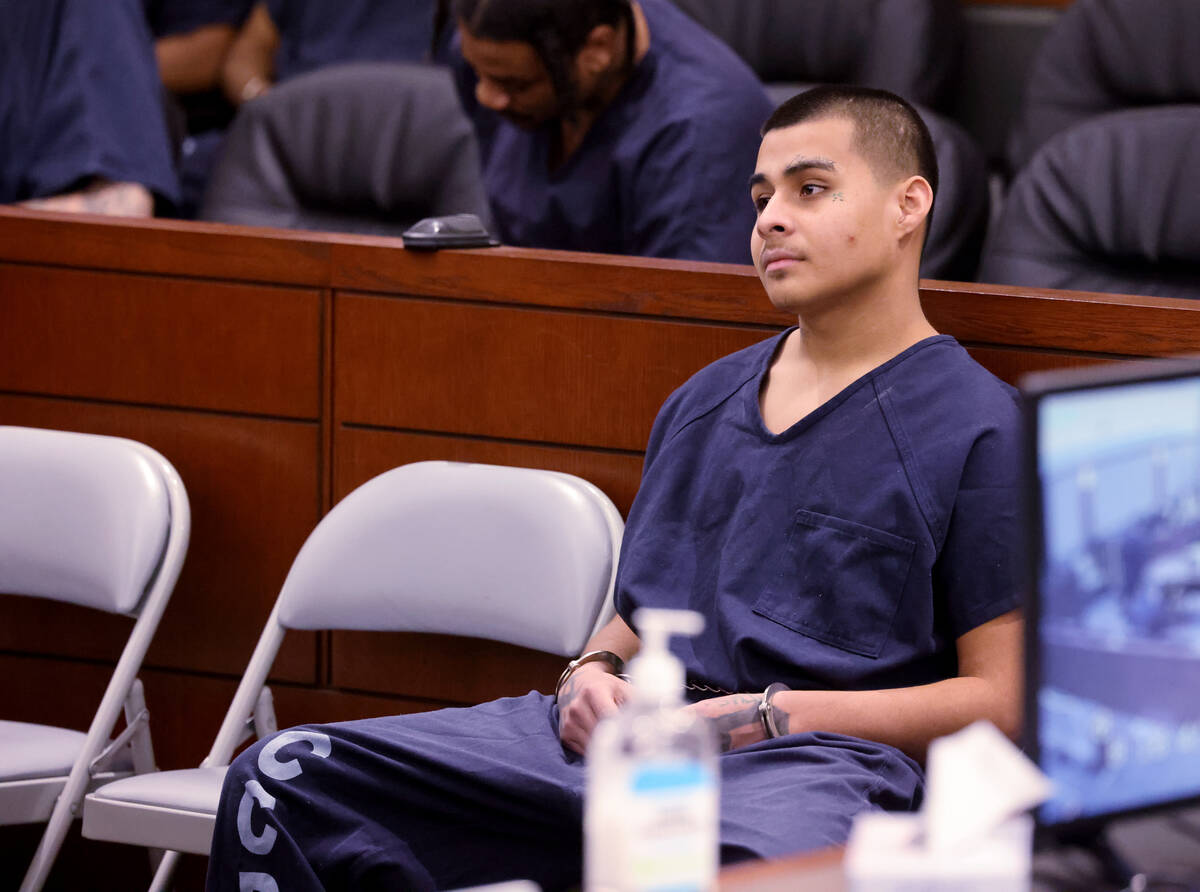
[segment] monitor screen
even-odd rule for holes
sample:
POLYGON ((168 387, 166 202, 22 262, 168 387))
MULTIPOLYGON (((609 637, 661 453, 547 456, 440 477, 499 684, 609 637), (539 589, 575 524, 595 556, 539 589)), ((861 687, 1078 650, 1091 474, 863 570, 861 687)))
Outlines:
POLYGON ((1028 609, 1026 709, 1030 750, 1056 789, 1036 815, 1042 827, 1077 828, 1120 815, 1200 798, 1200 363, 1154 361, 1113 369, 1037 376, 1026 385, 1031 576, 1028 609))

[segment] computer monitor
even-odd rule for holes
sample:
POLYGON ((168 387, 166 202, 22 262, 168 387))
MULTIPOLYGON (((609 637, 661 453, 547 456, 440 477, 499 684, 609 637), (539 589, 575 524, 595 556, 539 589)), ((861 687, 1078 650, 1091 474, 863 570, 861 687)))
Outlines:
POLYGON ((1024 382, 1029 583, 1026 617, 1026 748, 1056 789, 1035 815, 1044 836, 1084 838, 1118 816, 1200 802, 1200 360, 1151 360, 1029 376, 1024 382))

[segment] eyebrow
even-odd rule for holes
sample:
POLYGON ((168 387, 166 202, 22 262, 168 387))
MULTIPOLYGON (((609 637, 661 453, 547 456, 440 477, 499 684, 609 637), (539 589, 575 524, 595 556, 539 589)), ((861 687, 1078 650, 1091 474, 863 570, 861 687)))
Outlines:
MULTIPOLYGON (((836 163, 826 158, 810 158, 802 156, 797 156, 783 169, 783 178, 786 179, 808 170, 820 170, 828 172, 834 172, 838 169, 836 163)), ((757 172, 749 178, 749 184, 751 188, 768 180, 767 176, 761 172, 757 172)))

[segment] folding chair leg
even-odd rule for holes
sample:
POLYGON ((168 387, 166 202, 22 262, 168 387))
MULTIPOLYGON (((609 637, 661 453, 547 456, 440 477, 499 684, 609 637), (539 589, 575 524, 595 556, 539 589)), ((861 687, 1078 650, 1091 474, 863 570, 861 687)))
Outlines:
POLYGON ((154 875, 150 888, 150 892, 168 892, 173 874, 180 857, 180 852, 171 850, 163 852, 162 858, 154 875))
POLYGON ((60 802, 56 806, 46 827, 20 888, 20 892, 39 892, 46 881, 56 858, 75 816, 74 810, 66 808, 61 795, 60 802))
MULTIPOLYGON (((148 720, 141 724, 129 742, 132 763, 135 774, 144 774, 158 770, 155 762, 149 724, 148 720)), ((124 704, 124 715, 127 726, 133 724, 138 716, 146 709, 143 686, 140 680, 135 678, 124 704)))

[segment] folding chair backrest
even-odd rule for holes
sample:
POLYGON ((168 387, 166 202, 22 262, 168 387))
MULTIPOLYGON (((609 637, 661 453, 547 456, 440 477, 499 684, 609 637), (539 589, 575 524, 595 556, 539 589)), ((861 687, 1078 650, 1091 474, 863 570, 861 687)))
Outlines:
MULTIPOLYGON (((521 468, 447 462, 418 462, 381 474, 349 494, 320 521, 297 555, 207 757, 200 768, 120 780, 88 796, 83 834, 95 838, 201 853, 210 845, 225 767, 251 727, 260 738, 275 729, 274 713, 264 685, 287 628, 422 631, 490 638, 563 655, 577 655, 595 629, 611 619, 613 582, 624 522, 610 500, 592 484, 568 474, 521 468)), ((171 850, 159 866, 152 889, 166 889, 179 854, 171 850)))
POLYGON ((51 598, 118 613, 135 613, 163 555, 170 518, 170 501, 165 481, 147 448, 124 439, 26 428, 0 427, 0 591, 51 598))
POLYGON ((563 655, 576 655, 599 622, 606 621, 622 521, 609 500, 591 484, 571 475, 523 468, 444 462, 421 462, 396 468, 369 481, 346 497, 322 521, 297 556, 280 596, 279 621, 287 628, 390 630, 433 632, 490 638, 563 655))
POLYGON ((20 889, 24 892, 40 890, 90 784, 113 776, 104 766, 127 747, 135 772, 153 769, 153 756, 140 688, 136 677, 180 572, 190 537, 190 509, 185 488, 173 466, 152 448, 131 440, 71 432, 0 426, 0 592, 49 598, 138 617, 85 735, 61 728, 1 721, 9 761, 1 760, 0 823, 48 822, 20 889), (108 740, 123 709, 128 725, 111 747, 108 740), (70 745, 70 758, 56 758, 48 742, 70 745), (29 757, 27 769, 13 772, 22 761, 12 754, 29 757))

